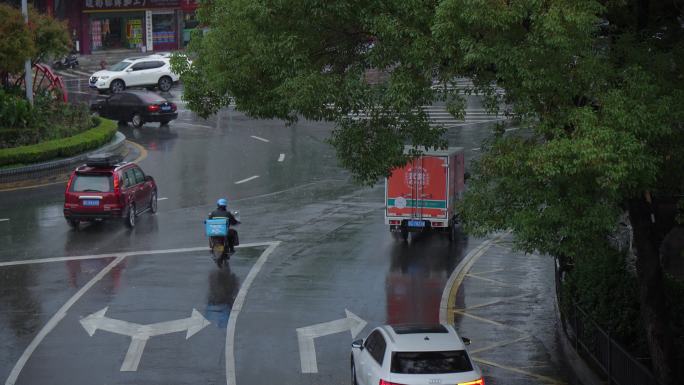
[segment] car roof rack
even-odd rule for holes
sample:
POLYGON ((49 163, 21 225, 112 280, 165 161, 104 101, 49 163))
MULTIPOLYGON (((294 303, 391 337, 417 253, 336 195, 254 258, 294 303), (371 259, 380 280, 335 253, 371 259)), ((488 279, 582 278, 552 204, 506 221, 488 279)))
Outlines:
POLYGON ((90 155, 86 158, 86 165, 92 167, 112 167, 122 163, 123 159, 122 155, 107 153, 98 154, 90 155))

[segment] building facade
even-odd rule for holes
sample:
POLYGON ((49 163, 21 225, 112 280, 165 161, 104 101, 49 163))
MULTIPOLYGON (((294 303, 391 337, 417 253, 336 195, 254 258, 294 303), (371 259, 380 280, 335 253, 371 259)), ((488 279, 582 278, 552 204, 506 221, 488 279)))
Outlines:
MULTIPOLYGON (((32 0, 28 2, 37 8, 67 22, 76 51, 82 54, 87 54, 117 50, 129 50, 139 52, 167 51, 185 48, 190 39, 191 31, 198 25, 195 14, 199 0, 32 0)), ((14 5, 16 1, 4 1, 14 5)))

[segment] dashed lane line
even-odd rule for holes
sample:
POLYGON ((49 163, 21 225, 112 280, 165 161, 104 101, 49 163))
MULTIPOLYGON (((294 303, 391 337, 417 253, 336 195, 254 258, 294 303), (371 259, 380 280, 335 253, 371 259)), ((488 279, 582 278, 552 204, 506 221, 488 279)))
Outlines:
POLYGON ((170 198, 166 197, 161 197, 163 198, 158 198, 157 201, 160 201, 167 200, 170 198))
POLYGON ((256 136, 253 135, 251 136, 250 137, 260 141, 268 143, 269 142, 271 142, 267 139, 256 136))
POLYGON ((11 220, 8 218, 0 218, 0 222, 4 222, 9 221, 11 220))
POLYGON ((260 175, 256 175, 252 176, 242 180, 236 181, 235 184, 240 184, 253 180, 260 177, 258 176, 260 175))
POLYGON ((283 153, 282 153, 279 155, 278 162, 283 162, 285 158, 285 154, 283 153))

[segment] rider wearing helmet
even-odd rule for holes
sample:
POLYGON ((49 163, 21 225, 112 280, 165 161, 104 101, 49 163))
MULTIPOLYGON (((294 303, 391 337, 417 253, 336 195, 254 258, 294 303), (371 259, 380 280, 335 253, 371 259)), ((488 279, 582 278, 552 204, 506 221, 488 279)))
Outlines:
POLYGON ((222 198, 217 200, 217 208, 209 214, 209 219, 226 218, 229 225, 228 232, 226 239, 227 243, 226 252, 234 253, 234 248, 236 241, 238 238, 238 233, 232 226, 239 224, 239 222, 232 213, 227 210, 227 206, 228 202, 226 198, 222 198))

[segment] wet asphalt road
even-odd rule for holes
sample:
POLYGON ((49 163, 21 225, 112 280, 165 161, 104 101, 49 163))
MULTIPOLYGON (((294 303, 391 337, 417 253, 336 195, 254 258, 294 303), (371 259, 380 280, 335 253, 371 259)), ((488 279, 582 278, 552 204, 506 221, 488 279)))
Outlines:
MULTIPOLYGON (((383 187, 363 188, 352 183, 347 172, 338 166, 332 149, 325 143, 332 127, 325 123, 302 121, 288 128, 282 121, 252 120, 230 108, 205 121, 182 109, 178 120, 161 129, 155 123, 139 129, 120 127, 121 132, 144 149, 133 153, 146 173, 154 176, 159 187, 159 213, 142 215, 133 231, 113 222, 81 226, 79 231, 70 230, 62 217, 63 184, 0 193, 0 223, 0 345, 0 379, 7 378, 6 384, 222 384, 233 380, 240 385, 277 381, 284 384, 349 384, 349 332, 334 334, 316 339, 317 373, 301 374, 296 328, 344 318, 347 309, 368 323, 361 336, 381 323, 438 322, 439 305, 448 277, 462 258, 483 240, 464 238, 452 244, 444 236, 418 236, 407 244, 393 238, 383 224, 383 187), (143 326, 190 317, 194 308, 209 324, 187 340, 185 331, 151 336, 141 352, 136 369, 121 371, 128 361, 131 337, 97 329, 91 337, 82 323, 85 318, 107 307, 105 317, 143 326), (205 247, 202 221, 219 196, 228 196, 232 207, 241 210, 240 238, 242 246, 222 271, 214 265, 205 247), (232 337, 229 322, 231 312, 239 314, 232 337), (243 287, 248 288, 241 300, 238 294, 243 287)), ((474 124, 450 131, 450 144, 464 146, 470 160, 490 131, 474 124)), ((82 101, 96 96, 85 89, 83 79, 67 83, 82 101)), ((505 374, 487 378, 494 383, 527 383, 525 378, 507 382, 505 374)), ((181 104, 179 87, 166 96, 181 104)))

